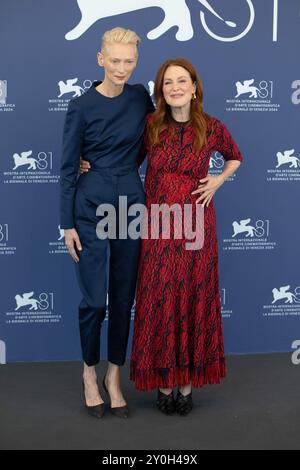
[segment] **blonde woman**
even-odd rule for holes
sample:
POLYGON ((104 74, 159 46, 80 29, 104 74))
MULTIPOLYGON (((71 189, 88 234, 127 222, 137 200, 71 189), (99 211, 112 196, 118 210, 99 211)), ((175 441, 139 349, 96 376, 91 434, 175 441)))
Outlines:
POLYGON ((65 231, 66 244, 75 264, 79 284, 83 297, 79 307, 79 320, 82 354, 84 363, 83 382, 85 405, 90 415, 100 418, 104 415, 104 403, 98 387, 95 367, 100 359, 100 342, 101 326, 106 314, 106 301, 108 292, 109 304, 108 345, 108 366, 103 385, 110 398, 110 411, 119 418, 127 418, 129 414, 128 406, 123 396, 120 381, 120 368, 125 362, 130 324, 131 310, 134 300, 140 245, 140 240, 124 239, 99 239, 95 230, 100 219, 95 215, 99 204, 108 203, 115 207, 117 220, 119 215, 119 196, 127 196, 128 206, 137 203, 144 203, 145 196, 142 183, 139 176, 137 162, 147 114, 155 110, 145 86, 126 84, 137 65, 140 39, 135 32, 121 28, 116 28, 103 34, 101 50, 97 56, 100 67, 104 68, 104 80, 95 82, 86 93, 70 102, 65 122, 63 138, 63 152, 61 166, 61 226, 65 231), (89 163, 90 171, 77 177, 81 153, 89 163), (109 289, 107 277, 107 253, 110 248, 109 275, 109 289))

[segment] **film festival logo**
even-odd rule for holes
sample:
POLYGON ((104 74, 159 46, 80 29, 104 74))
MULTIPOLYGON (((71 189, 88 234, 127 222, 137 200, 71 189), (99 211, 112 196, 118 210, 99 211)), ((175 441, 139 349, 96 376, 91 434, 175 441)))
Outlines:
POLYGON ((272 300, 270 304, 263 307, 264 311, 263 316, 266 317, 285 317, 300 316, 300 286, 295 287, 292 291, 291 285, 286 285, 284 286, 276 287, 272 289, 272 300))
MULTIPOLYGON (((154 29, 150 30, 147 35, 148 40, 156 40, 174 27, 177 29, 176 37, 177 41, 190 41, 194 36, 194 30, 191 17, 191 13, 185 0, 111 0, 106 2, 97 0, 76 0, 81 14, 81 18, 77 26, 65 35, 65 40, 75 40, 79 38, 92 26, 100 20, 112 17, 155 7, 160 8, 164 14, 164 19, 162 23, 154 29)), ((239 0, 244 9, 247 20, 246 24, 241 27, 233 20, 234 12, 227 15, 222 13, 212 6, 210 1, 206 0, 197 0, 201 8, 200 13, 200 23, 205 32, 212 38, 218 41, 225 42, 231 42, 240 40, 250 32, 253 26, 255 19, 255 10, 252 0, 239 0), (215 31, 216 25, 216 19, 218 19, 219 31, 215 31), (208 25, 214 23, 214 27, 208 25)), ((279 0, 273 0, 273 42, 277 42, 278 30, 278 4, 279 0)))
MULTIPOLYGON (((291 285, 286 285, 288 286, 283 286, 278 289, 279 288, 274 288, 272 291, 273 295, 273 299, 272 304, 274 304, 278 302, 279 301, 286 303, 292 304, 295 303, 300 303, 300 298, 297 297, 297 291, 296 293, 290 292, 291 285)), ((299 296, 300 292, 298 292, 299 296)))
POLYGON ((275 168, 267 170, 267 182, 283 182, 300 181, 300 156, 296 154, 295 149, 289 149, 291 150, 278 151, 276 154, 276 164, 275 168))
POLYGON ((65 95, 68 94, 72 93, 71 99, 77 97, 81 96, 84 92, 84 90, 81 86, 77 85, 78 79, 79 78, 73 78, 75 79, 70 79, 65 82, 60 80, 58 84, 60 93, 59 92, 58 98, 60 98, 65 95))
POLYGON ((220 153, 218 152, 213 152, 210 158, 209 167, 210 174, 213 174, 214 170, 217 174, 221 173, 224 167, 224 159, 220 153))
POLYGON ((3 171, 4 180, 4 184, 38 184, 36 183, 45 184, 43 183, 52 184, 58 184, 60 176, 53 174, 53 152, 45 152, 43 151, 33 155, 33 150, 27 150, 19 153, 14 153, 12 156, 12 162, 11 171, 3 171))
POLYGON ((24 293, 15 295, 15 306, 14 310, 6 313, 7 320, 6 321, 7 324, 40 324, 59 323, 61 320, 61 315, 54 313, 54 293, 41 292, 38 296, 34 295, 34 291, 24 293))
POLYGON ((17 249, 16 246, 10 246, 9 244, 10 234, 9 225, 7 224, 1 224, 0 222, 0 256, 3 255, 9 256, 10 255, 15 255, 17 249))
POLYGON ((260 219, 253 222, 251 218, 233 221, 231 238, 223 239, 223 250, 228 251, 235 250, 239 251, 260 250, 273 250, 277 247, 277 243, 270 240, 270 219, 262 220, 260 219))
MULTIPOLYGON (((221 174, 223 170, 225 163, 224 159, 221 153, 220 153, 216 151, 212 153, 210 158, 209 167, 209 174, 213 176, 217 176, 221 174)), ((227 178, 226 181, 228 182, 232 182, 236 179, 236 175, 234 172, 234 174, 227 178)))
POLYGON ((27 166, 27 170, 36 170, 39 162, 34 158, 32 156, 33 151, 32 150, 25 152, 20 153, 22 154, 15 153, 13 156, 14 164, 13 171, 17 170, 20 167, 27 166))
POLYGON ((17 294, 15 297, 17 307, 16 305, 15 311, 17 311, 21 308, 25 307, 29 307, 29 310, 38 310, 39 306, 42 310, 42 305, 40 301, 31 297, 34 295, 34 291, 29 293, 25 293, 21 295, 17 294))
POLYGON ((64 228, 63 230, 59 224, 57 227, 57 240, 55 241, 49 242, 49 254, 51 255, 68 254, 68 252, 67 248, 65 244, 65 235, 64 228))
POLYGON ((15 110, 15 104, 11 104, 7 103, 7 80, 0 80, 0 112, 10 112, 15 110))
POLYGON ((78 83, 78 77, 65 80, 60 80, 57 85, 58 85, 57 96, 54 98, 49 99, 48 112, 59 112, 61 111, 66 112, 68 108, 69 101, 74 98, 79 97, 87 91, 91 87, 93 82, 89 79, 83 80, 83 83, 78 83))
POLYGON ((2 340, 0 340, 0 365, 5 365, 6 363, 6 345, 4 341, 2 340))
POLYGON ((234 97, 226 100, 226 112, 277 112, 280 108, 280 104, 273 102, 274 90, 274 82, 270 81, 262 80, 256 83, 254 78, 236 82, 235 85, 236 92, 234 97))

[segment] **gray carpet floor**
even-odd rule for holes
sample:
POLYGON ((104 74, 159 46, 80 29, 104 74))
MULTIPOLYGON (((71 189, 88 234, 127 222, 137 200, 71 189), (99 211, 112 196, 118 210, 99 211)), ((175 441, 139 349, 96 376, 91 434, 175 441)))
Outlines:
MULTIPOLYGON (((39 449, 136 450, 181 450, 300 449, 300 367, 292 364, 290 354, 270 354, 272 355, 232 356, 227 358, 228 376, 220 386, 209 386, 193 391, 195 407, 192 413, 186 417, 175 415, 166 417, 155 408, 156 392, 137 392, 128 378, 129 363, 121 370, 124 394, 130 406, 132 416, 127 420, 121 420, 113 416, 107 411, 103 420, 97 420, 88 416, 83 406, 81 383, 81 364, 77 362, 43 363, 19 363, 0 366, 0 449, 39 449)), ((102 379, 106 365, 103 361, 98 368, 98 376, 102 379)))

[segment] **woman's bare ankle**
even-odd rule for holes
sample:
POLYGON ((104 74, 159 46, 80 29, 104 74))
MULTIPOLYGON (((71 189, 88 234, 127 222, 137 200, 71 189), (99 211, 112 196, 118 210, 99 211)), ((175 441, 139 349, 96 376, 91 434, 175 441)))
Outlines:
POLYGON ((192 387, 191 384, 187 384, 189 385, 183 385, 179 386, 179 390, 182 395, 185 396, 189 395, 192 391, 192 387))
POLYGON ((84 362, 83 377, 84 381, 93 381, 97 380, 97 376, 95 366, 90 366, 92 367, 87 366, 84 362))
POLYGON ((171 389, 167 389, 159 388, 160 392, 166 395, 170 395, 172 393, 173 389, 169 388, 171 389))

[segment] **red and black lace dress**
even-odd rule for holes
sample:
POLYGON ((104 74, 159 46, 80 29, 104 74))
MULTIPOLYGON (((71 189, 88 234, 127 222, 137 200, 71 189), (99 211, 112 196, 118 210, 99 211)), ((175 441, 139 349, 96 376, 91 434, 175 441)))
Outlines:
MULTIPOLYGON (((170 388, 191 383, 193 387, 199 387, 209 384, 218 384, 226 374, 221 315, 218 266, 218 253, 214 204, 212 200, 210 205, 204 209, 204 246, 197 250, 186 250, 186 239, 153 239, 149 238, 142 241, 137 288, 136 305, 130 376, 137 389, 146 391, 156 388, 170 388)), ((226 160, 242 160, 241 153, 226 127, 217 118, 209 118, 207 131, 208 139, 206 146, 199 152, 193 150, 194 130, 190 124, 174 123, 161 134, 162 146, 148 148, 148 165, 145 183, 146 203, 149 215, 152 204, 192 204, 195 208, 195 202, 199 195, 190 195, 198 188, 199 180, 207 176, 212 151, 220 151, 226 160)), ((149 216, 148 228, 151 235, 151 220, 149 216)))

